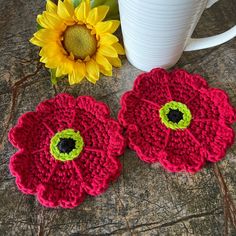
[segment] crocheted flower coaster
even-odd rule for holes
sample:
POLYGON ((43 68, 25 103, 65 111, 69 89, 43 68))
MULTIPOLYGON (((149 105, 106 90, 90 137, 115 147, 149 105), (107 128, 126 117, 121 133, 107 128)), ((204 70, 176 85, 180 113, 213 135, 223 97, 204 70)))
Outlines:
POLYGON ((14 146, 21 149, 10 158, 10 171, 16 178, 16 183, 18 187, 23 193, 30 194, 36 194, 38 199, 41 204, 47 207, 55 207, 60 206, 64 208, 72 208, 80 204, 84 199, 86 194, 96 196, 102 193, 107 189, 110 182, 116 180, 120 173, 121 169, 121 165, 119 161, 116 157, 123 154, 125 146, 121 128, 118 123, 110 117, 110 113, 108 108, 105 104, 95 101, 92 97, 82 96, 76 99, 69 95, 65 94, 60 94, 54 98, 43 102, 38 105, 35 112, 29 112, 21 116, 16 126, 9 131, 9 140, 14 146))
POLYGON ((134 84, 133 90, 128 92, 123 95, 121 102, 122 107, 119 113, 119 120, 122 125, 127 128, 126 134, 128 139, 129 147, 137 152, 138 156, 145 162, 154 163, 159 162, 168 170, 172 172, 186 171, 194 173, 200 170, 207 161, 212 162, 216 162, 222 159, 226 153, 226 149, 232 145, 234 140, 234 131, 230 126, 236 119, 236 110, 230 105, 228 97, 224 91, 214 88, 210 88, 205 80, 200 75, 192 75, 183 70, 176 70, 169 73, 163 69, 155 69, 150 72, 142 74, 137 78, 134 84))

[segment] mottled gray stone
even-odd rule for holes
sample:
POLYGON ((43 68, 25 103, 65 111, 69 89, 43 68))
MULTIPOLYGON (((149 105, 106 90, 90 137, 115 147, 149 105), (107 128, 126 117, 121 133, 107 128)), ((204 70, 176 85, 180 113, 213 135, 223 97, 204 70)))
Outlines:
MULTIPOLYGON (((57 236, 64 235, 187 235, 225 235, 226 219, 224 215, 225 209, 225 198, 222 194, 223 188, 218 182, 219 176, 215 174, 212 165, 207 166, 204 170, 194 175, 168 173, 162 168, 157 165, 151 165, 141 162, 133 151, 128 150, 120 158, 124 168, 118 182, 113 183, 106 193, 96 198, 89 197, 78 207, 72 210, 56 209, 47 209, 43 207, 36 201, 34 196, 24 195, 16 189, 15 180, 10 174, 8 168, 10 156, 16 151, 7 140, 8 129, 15 124, 20 115, 28 111, 34 110, 37 104, 45 99, 53 97, 56 93, 66 92, 75 96, 84 95, 90 95, 108 104, 111 109, 111 114, 115 119, 120 107, 119 100, 123 93, 132 88, 134 79, 141 72, 136 69, 123 57, 123 68, 114 70, 112 78, 103 77, 95 86, 85 81, 82 84, 70 87, 66 81, 61 81, 55 89, 50 83, 49 74, 38 61, 38 50, 27 41, 36 30, 35 18, 44 8, 45 2, 40 0, 32 1, 13 0, 9 1, 0 0, 0 97, 0 235, 53 235, 57 236)), ((186 52, 175 67, 182 67, 193 73, 199 73, 205 77, 211 86, 217 87, 227 91, 234 106, 236 106, 236 39, 215 48, 193 52, 186 52)), ((234 0, 222 0, 210 9, 206 10, 194 34, 195 37, 203 37, 220 33, 235 24, 236 5, 234 0)), ((226 158, 218 165, 234 202, 236 201, 236 143, 228 150, 226 158)), ((228 230, 228 235, 236 235, 236 229, 229 223, 228 230)))

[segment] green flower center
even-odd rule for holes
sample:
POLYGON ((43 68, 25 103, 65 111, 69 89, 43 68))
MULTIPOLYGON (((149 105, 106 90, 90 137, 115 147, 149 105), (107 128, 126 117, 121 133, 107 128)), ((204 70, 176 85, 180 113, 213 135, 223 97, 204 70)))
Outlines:
POLYGON ((56 159, 62 161, 67 161, 72 160, 78 157, 82 151, 84 146, 84 142, 79 132, 77 132, 72 129, 67 129, 62 131, 55 134, 52 138, 50 144, 50 152, 53 156, 56 159))
POLYGON ((91 34, 91 30, 90 30, 84 25, 72 25, 74 26, 69 26, 65 31, 63 37, 63 43, 64 47, 69 54, 71 53, 74 55, 75 59, 79 59, 84 60, 87 56, 91 56, 94 55, 97 49, 97 43, 96 36, 91 34))
POLYGON ((173 101, 167 103, 160 109, 159 113, 162 123, 165 124, 166 127, 172 129, 172 130, 183 129, 187 128, 190 125, 192 118, 191 112, 185 104, 179 102, 173 101))

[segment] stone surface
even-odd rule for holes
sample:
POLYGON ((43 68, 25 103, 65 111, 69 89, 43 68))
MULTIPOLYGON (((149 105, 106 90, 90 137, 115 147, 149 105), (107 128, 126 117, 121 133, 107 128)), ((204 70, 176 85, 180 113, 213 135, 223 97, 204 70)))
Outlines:
MULTIPOLYGON (((38 103, 60 92, 65 92, 75 95, 92 95, 97 99, 105 102, 112 108, 112 116, 116 117, 119 107, 119 99, 123 92, 131 89, 134 79, 140 72, 129 64, 123 57, 123 68, 114 71, 113 78, 102 78, 95 86, 85 82, 80 85, 69 87, 66 83, 62 82, 55 88, 51 85, 48 73, 38 61, 38 50, 27 41, 36 30, 35 18, 44 8, 45 1, 41 0, 29 1, 16 0, 8 1, 0 0, 0 129, 0 235, 54 235, 58 236, 63 235, 202 235, 236 235, 236 231, 227 216, 227 189, 232 197, 232 201, 236 202, 236 144, 229 150, 225 159, 216 166, 209 166, 202 171, 194 175, 168 173, 158 166, 145 164, 140 161, 133 152, 129 150, 120 158, 123 165, 123 170, 120 179, 112 185, 104 195, 94 198, 88 197, 83 204, 73 210, 47 209, 38 204, 34 196, 24 195, 16 189, 15 180, 9 173, 8 166, 10 156, 16 151, 7 140, 7 133, 10 127, 14 125, 21 114, 27 111, 32 111, 38 103), (228 189, 222 183, 223 179, 228 189)), ((234 106, 236 106, 236 41, 235 39, 223 45, 205 50, 185 53, 176 66, 184 68, 190 72, 199 73, 205 77, 211 86, 217 87, 227 91, 234 106)), ((234 25, 236 8, 235 0, 222 0, 211 8, 205 11, 195 32, 195 37, 202 37, 220 33, 234 25)))

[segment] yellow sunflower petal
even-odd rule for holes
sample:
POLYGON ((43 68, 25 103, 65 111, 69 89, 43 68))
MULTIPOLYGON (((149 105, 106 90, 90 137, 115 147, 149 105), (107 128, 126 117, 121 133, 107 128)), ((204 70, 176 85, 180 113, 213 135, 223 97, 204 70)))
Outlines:
POLYGON ((90 0, 85 0, 88 10, 90 10, 90 0))
POLYGON ((100 67, 100 72, 104 75, 110 77, 113 75, 112 70, 113 69, 109 70, 106 70, 102 67, 100 67))
POLYGON ((99 22, 97 23, 95 27, 96 33, 98 34, 111 33, 111 34, 115 32, 118 28, 120 24, 120 21, 116 20, 109 20, 111 21, 99 22))
POLYGON ((110 57, 118 57, 117 51, 115 50, 113 46, 107 45, 101 45, 98 50, 99 53, 105 56, 110 57))
POLYGON ((60 0, 58 2, 57 14, 63 19, 69 22, 73 22, 73 18, 74 10, 73 6, 71 5, 67 2, 63 2, 60 0))
POLYGON ((73 4, 72 0, 64 0, 64 4, 68 4, 74 8, 73 5, 73 4))
POLYGON ((40 53, 40 57, 41 56, 52 58, 56 56, 58 53, 58 57, 61 53, 62 54, 60 49, 59 45, 58 45, 54 42, 52 42, 47 44, 41 49, 40 53))
POLYGON ((78 21, 85 22, 86 22, 87 17, 89 12, 88 5, 85 1, 82 1, 80 5, 77 7, 76 7, 75 11, 75 15, 78 21))
POLYGON ((74 70, 73 63, 74 62, 69 59, 67 57, 63 64, 64 70, 66 74, 71 74, 74 70))
POLYGON ((74 63, 74 68, 72 73, 68 75, 69 84, 71 85, 75 84, 80 83, 85 76, 85 67, 84 63, 74 63))
POLYGON ((107 58, 102 55, 103 54, 97 53, 96 56, 96 61, 99 65, 100 68, 101 66, 104 70, 108 71, 112 70, 112 66, 108 60, 107 59, 107 58))
POLYGON ((104 22, 100 22, 96 24, 95 29, 96 30, 93 30, 92 29, 92 34, 93 32, 94 31, 94 33, 96 33, 100 35, 101 34, 107 33, 111 28, 112 27, 112 23, 108 21, 104 22))
POLYGON ((49 21, 48 23, 48 19, 45 17, 45 13, 47 12, 45 12, 41 15, 37 15, 37 16, 36 20, 38 24, 44 28, 50 29, 51 27, 51 29, 54 28, 54 26, 53 28, 54 24, 51 25, 49 21))
POLYGON ((96 83, 96 82, 99 78, 100 73, 98 64, 92 59, 86 63, 86 69, 87 73, 86 77, 90 82, 95 83, 96 83))
POLYGON ((82 74, 77 73, 77 71, 73 71, 72 73, 68 75, 69 84, 71 85, 80 83, 84 77, 85 76, 80 75, 82 74))
POLYGON ((117 43, 119 41, 117 37, 114 35, 109 33, 105 33, 107 34, 102 35, 99 42, 99 45, 111 45, 117 43))
POLYGON ((118 58, 109 58, 111 57, 107 58, 110 64, 111 63, 114 67, 118 67, 118 68, 122 66, 121 60, 117 57, 118 58))
POLYGON ((73 69, 73 62, 68 59, 69 58, 63 57, 65 58, 61 61, 60 65, 57 66, 56 75, 56 77, 59 77, 63 75, 72 74, 74 70, 73 69))
MULTIPOLYGON (((58 63, 54 60, 49 60, 51 59, 41 57, 40 62, 44 63, 46 68, 48 68, 52 69, 57 68, 60 63, 58 63)), ((61 76, 56 76, 59 77, 61 76)))
POLYGON ((125 55, 125 51, 123 47, 120 43, 116 43, 112 45, 115 49, 119 55, 125 55))
POLYGON ((73 72, 71 73, 73 74, 69 74, 68 77, 69 84, 72 85, 76 84, 81 82, 84 77, 82 77, 79 73, 78 75, 75 71, 73 72))
POLYGON ((63 21, 55 14, 50 12, 45 12, 41 15, 38 15, 37 17, 37 21, 41 27, 48 29, 61 30, 61 31, 65 29, 65 25, 63 21))
POLYGON ((45 43, 41 41, 34 37, 32 37, 29 41, 33 44, 37 46, 42 47, 44 44, 45 43))
POLYGON ((118 20, 110 20, 111 23, 112 21, 112 25, 109 31, 109 33, 113 33, 118 29, 120 25, 120 21, 118 20))
POLYGON ((61 67, 57 67, 56 70, 56 77, 60 77, 64 75, 61 69, 61 67))
POLYGON ((60 53, 61 55, 62 53, 62 55, 67 57, 68 56, 66 51, 65 50, 62 46, 61 43, 55 42, 49 42, 51 43, 47 43, 43 48, 48 53, 53 55, 54 53, 54 56, 60 53))
POLYGON ((64 0, 64 4, 67 9, 67 10, 70 14, 71 17, 75 16, 74 15, 74 6, 72 1, 70 0, 64 0))
POLYGON ((41 50, 40 53, 41 59, 40 57, 40 62, 45 63, 45 66, 48 68, 55 68, 59 66, 60 66, 63 61, 64 57, 62 54, 57 54, 55 57, 55 55, 51 57, 48 56, 48 53, 43 50, 41 50))
POLYGON ((87 23, 92 24, 90 25, 95 25, 99 22, 103 20, 106 16, 109 10, 109 6, 104 5, 102 6, 101 6, 94 8, 90 11, 87 19, 87 23))
POLYGON ((55 13, 57 12, 57 8, 56 4, 51 1, 52 0, 47 0, 46 7, 46 11, 50 12, 55 13))
POLYGON ((65 75, 71 74, 73 71, 73 62, 68 59, 69 58, 64 57, 64 59, 63 59, 58 67, 62 74, 65 75))
MULTIPOLYGON (((60 54, 59 54, 55 57, 56 56, 52 57, 48 57, 48 55, 44 52, 46 51, 41 50, 40 53, 41 55, 40 62, 45 63, 45 66, 46 68, 55 69, 59 67, 61 68, 61 66, 64 60, 64 56, 60 54)), ((57 77, 59 77, 64 73, 61 73, 61 75, 57 75, 57 77)), ((60 71, 62 71, 61 69, 60 71)))
POLYGON ((67 57, 67 55, 65 55, 62 49, 58 44, 54 42, 55 43, 49 43, 43 46, 42 50, 41 48, 39 55, 43 58, 41 58, 41 62, 45 63, 49 68, 54 68, 61 65, 64 61, 68 60, 67 57))
POLYGON ((86 67, 84 62, 76 62, 74 65, 74 69, 84 77, 85 77, 86 73, 86 67))
POLYGON ((41 29, 35 33, 34 36, 36 38, 42 42, 46 43, 55 42, 60 39, 60 35, 58 31, 53 30, 49 29, 41 29))

